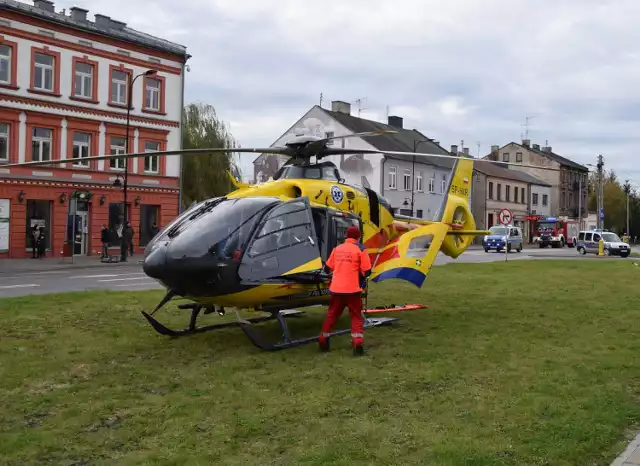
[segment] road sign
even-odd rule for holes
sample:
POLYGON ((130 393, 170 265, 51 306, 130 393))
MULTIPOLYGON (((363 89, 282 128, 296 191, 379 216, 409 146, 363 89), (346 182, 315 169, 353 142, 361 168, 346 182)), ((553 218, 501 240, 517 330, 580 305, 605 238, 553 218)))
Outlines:
POLYGON ((513 219, 513 217, 512 212, 508 209, 505 208, 500 211, 499 216, 499 222, 503 225, 507 225, 511 223, 513 219))

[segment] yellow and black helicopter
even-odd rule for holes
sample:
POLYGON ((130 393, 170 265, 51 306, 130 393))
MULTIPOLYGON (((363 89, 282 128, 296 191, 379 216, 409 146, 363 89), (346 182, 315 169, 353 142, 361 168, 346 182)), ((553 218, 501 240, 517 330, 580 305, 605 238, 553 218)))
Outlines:
MULTIPOLYGON (((317 336, 299 339, 291 337, 285 318, 302 314, 296 308, 328 304, 330 275, 325 272, 324 265, 334 247, 341 243, 349 226, 356 225, 362 233, 361 242, 368 252, 373 266, 370 281, 379 282, 390 279, 401 279, 421 288, 439 252, 456 259, 470 246, 474 236, 489 233, 477 230, 469 205, 474 159, 444 155, 436 156, 455 159, 447 191, 436 217, 430 221, 396 214, 387 200, 372 189, 345 183, 333 162, 320 162, 323 157, 341 154, 397 154, 435 156, 430 154, 344 149, 328 147, 329 140, 350 137, 374 136, 394 131, 379 131, 323 139, 309 136, 296 137, 281 147, 261 149, 199 149, 153 152, 158 156, 229 152, 251 152, 286 155, 289 159, 270 181, 256 185, 243 184, 228 173, 236 189, 224 196, 206 200, 192 206, 163 228, 146 247, 142 270, 167 288, 167 294, 152 313, 142 313, 156 331, 163 335, 178 336, 238 325, 257 347, 269 350, 286 348, 317 340, 317 336), (183 330, 170 330, 152 316, 168 302, 178 296, 191 301, 178 307, 192 311, 189 326, 183 330), (252 323, 276 319, 282 328, 282 340, 274 344, 263 341, 252 329, 252 323), (196 322, 201 312, 225 314, 225 307, 235 308, 237 321, 198 327, 196 322), (251 309, 268 315, 247 319, 241 317, 237 309, 251 309)), ((365 318, 365 328, 388 324, 397 319, 388 317, 365 318)), ((143 153, 95 156, 87 159, 136 158, 150 155, 143 153)), ((364 311, 370 313, 423 308, 420 304, 364 311)), ((63 161, 17 163, 12 166, 50 164, 63 161)), ((350 331, 343 329, 335 331, 334 335, 350 331)))

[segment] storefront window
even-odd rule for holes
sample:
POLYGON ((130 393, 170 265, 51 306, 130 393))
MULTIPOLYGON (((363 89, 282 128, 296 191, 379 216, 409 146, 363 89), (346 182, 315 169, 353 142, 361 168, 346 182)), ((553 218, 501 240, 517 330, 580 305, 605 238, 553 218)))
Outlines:
MULTIPOLYGON (((122 233, 124 216, 123 203, 111 203, 109 206, 109 222, 108 227, 110 236, 109 247, 119 247, 121 244, 121 237, 122 233)), ((131 205, 127 203, 127 218, 130 222, 131 214, 131 205)))
POLYGON ((26 233, 27 241, 26 243, 28 248, 32 248, 34 246, 33 237, 33 227, 40 227, 40 233, 44 237, 46 249, 51 249, 51 221, 52 201, 44 200, 27 200, 26 233))
POLYGON ((154 224, 158 229, 160 228, 159 221, 159 213, 160 207, 156 205, 141 205, 140 216, 140 246, 145 247, 157 233, 157 229, 155 232, 153 229, 154 224))

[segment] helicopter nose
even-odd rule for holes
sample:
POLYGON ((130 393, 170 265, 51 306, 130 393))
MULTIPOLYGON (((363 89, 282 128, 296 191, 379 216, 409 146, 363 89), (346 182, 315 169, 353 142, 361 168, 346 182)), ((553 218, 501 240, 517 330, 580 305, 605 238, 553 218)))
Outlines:
POLYGON ((166 277, 167 267, 166 269, 167 255, 167 244, 157 244, 154 249, 147 254, 143 262, 143 272, 150 277, 161 280, 166 277))

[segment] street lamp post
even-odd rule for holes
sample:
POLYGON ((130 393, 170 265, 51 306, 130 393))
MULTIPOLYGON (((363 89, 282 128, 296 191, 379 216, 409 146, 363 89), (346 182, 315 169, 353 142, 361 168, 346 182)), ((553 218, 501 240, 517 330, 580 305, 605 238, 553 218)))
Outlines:
MULTIPOLYGON (((129 153, 130 112, 132 107, 132 97, 133 85, 137 78, 141 76, 152 76, 156 74, 158 70, 151 69, 137 75, 131 80, 131 74, 128 74, 127 103, 126 134, 125 152, 129 153)), ((128 156, 125 159, 125 165, 123 189, 124 196, 123 217, 123 239, 124 239, 124 230, 128 221, 127 208, 128 171, 128 156)), ((124 240, 121 242, 121 261, 126 261, 127 251, 127 247, 124 240)))

